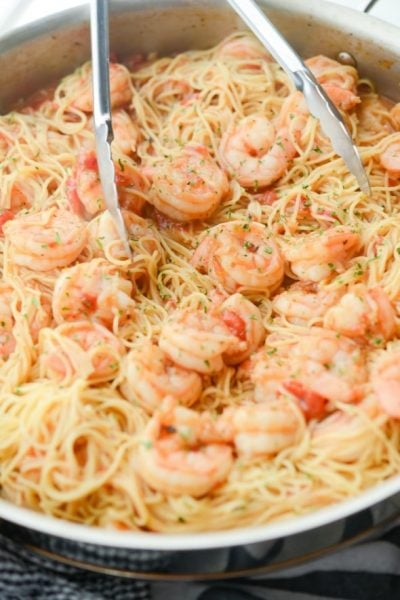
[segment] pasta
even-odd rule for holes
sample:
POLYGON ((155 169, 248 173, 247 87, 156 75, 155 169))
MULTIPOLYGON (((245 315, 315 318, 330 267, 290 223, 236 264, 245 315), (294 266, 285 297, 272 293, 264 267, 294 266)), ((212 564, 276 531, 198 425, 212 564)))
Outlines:
POLYGON ((2 279, 0 285, 0 487, 2 498, 56 517, 107 528, 169 532, 205 531, 260 524, 304 513, 348 498, 400 472, 400 135, 399 106, 378 95, 369 79, 360 79, 355 69, 318 55, 307 62, 343 115, 359 149, 371 183, 372 196, 366 198, 283 71, 248 33, 236 33, 209 50, 187 52, 170 57, 143 56, 110 66, 117 185, 133 258, 128 260, 104 201, 98 174, 92 125, 91 68, 88 63, 62 80, 55 89, 43 90, 0 120, 0 242, 2 279))

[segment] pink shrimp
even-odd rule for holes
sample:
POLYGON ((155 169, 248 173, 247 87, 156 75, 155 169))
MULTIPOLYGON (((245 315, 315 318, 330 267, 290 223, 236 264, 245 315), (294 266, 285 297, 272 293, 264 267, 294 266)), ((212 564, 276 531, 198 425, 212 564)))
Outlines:
MULTIPOLYGON (((67 195, 72 211, 79 215, 88 219, 103 211, 106 207, 98 171, 97 159, 95 151, 82 147, 80 152, 72 175, 67 182, 67 195)), ((122 206, 139 213, 144 205, 143 193, 147 185, 146 179, 141 176, 138 169, 128 160, 124 161, 120 160, 115 164, 116 172, 116 180, 119 193, 119 199, 122 206)))
POLYGON ((207 236, 202 240, 194 254, 191 263, 201 272, 205 272, 228 292, 233 293, 244 289, 258 291, 271 292, 277 289, 283 280, 284 272, 284 259, 276 243, 268 234, 266 227, 260 223, 250 222, 232 221, 215 226, 209 230, 207 236))
POLYGON ((229 185, 226 175, 218 166, 205 147, 200 145, 191 145, 184 148, 180 155, 170 161, 163 161, 154 167, 152 176, 153 180, 148 199, 157 209, 171 218, 180 221, 189 221, 208 218, 215 210, 227 194, 229 189, 229 185))
POLYGON ((400 142, 396 141, 387 146, 380 156, 380 161, 383 168, 392 176, 396 178, 400 176, 400 142))
POLYGON ((24 215, 7 222, 4 226, 4 232, 11 248, 13 260, 17 265, 26 267, 35 271, 49 271, 56 268, 68 266, 75 261, 85 246, 87 241, 86 227, 79 218, 67 210, 54 208, 38 213, 24 215))
POLYGON ((341 64, 334 60, 322 55, 318 55, 307 60, 306 63, 317 79, 322 85, 328 95, 337 107, 345 111, 350 110, 361 102, 360 98, 356 95, 358 75, 354 67, 341 64))
MULTIPOLYGON (((130 81, 130 75, 128 70, 123 65, 115 63, 110 63, 110 95, 112 108, 129 104, 132 98, 132 91, 130 81)), ((93 99, 91 77, 92 79, 91 69, 82 69, 82 74, 73 88, 73 95, 72 106, 84 112, 90 113, 93 112, 93 99)))
POLYGON ((266 186, 277 180, 285 173, 290 161, 294 156, 295 152, 287 137, 286 129, 276 130, 273 124, 263 115, 252 115, 246 117, 238 124, 232 124, 222 137, 219 149, 219 157, 222 164, 228 171, 242 186, 254 188, 266 186))
POLYGON ((39 336, 40 368, 41 376, 57 380, 67 385, 77 378, 89 379, 93 384, 114 379, 118 372, 121 358, 125 353, 124 346, 111 332, 101 325, 87 321, 78 321, 59 325, 54 329, 42 329, 39 336))
POLYGON ((214 427, 212 420, 207 414, 201 414, 190 409, 178 406, 168 399, 162 410, 154 414, 150 420, 141 438, 138 451, 138 459, 137 468, 139 476, 152 488, 165 494, 178 495, 186 494, 195 497, 200 497, 208 493, 226 480, 233 465, 232 447, 228 444, 210 441, 210 432, 214 427))
POLYGON ((364 341, 370 340, 374 345, 381 344, 393 338, 397 331, 395 310, 389 298, 382 288, 378 287, 368 289, 362 284, 357 284, 349 289, 340 299, 335 306, 331 306, 326 313, 324 319, 324 327, 332 329, 346 336, 364 341))
POLYGON ((312 233, 306 236, 298 238, 294 244, 288 245, 284 248, 284 254, 289 263, 294 274, 301 280, 318 282, 331 276, 332 274, 344 271, 350 259, 360 251, 361 247, 361 239, 358 233, 354 232, 349 227, 339 226, 330 228, 326 231, 312 233))

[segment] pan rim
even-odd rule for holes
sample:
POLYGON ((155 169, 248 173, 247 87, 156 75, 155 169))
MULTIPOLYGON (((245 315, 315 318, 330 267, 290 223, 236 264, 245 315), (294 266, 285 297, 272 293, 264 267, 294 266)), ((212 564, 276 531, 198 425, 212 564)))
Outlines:
MULTIPOLYGON (((267 524, 217 531, 173 534, 136 531, 124 532, 75 523, 17 506, 0 497, 0 519, 43 533, 80 543, 119 548, 156 551, 207 550, 270 541, 306 532, 335 522, 378 504, 400 492, 400 473, 353 497, 303 515, 292 517, 267 524)), ((304 15, 326 24, 333 21, 336 28, 340 28, 341 23, 348 25, 349 19, 353 21, 353 36, 362 39, 369 39, 374 35, 374 40, 387 48, 394 48, 400 55, 399 29, 393 25, 351 9, 327 2, 322 6, 319 0, 303 0, 300 6, 297 0, 258 0, 263 4, 278 11, 304 15), (382 33, 378 36, 367 32, 378 21, 382 33)), ((82 5, 52 15, 15 29, 0 38, 0 55, 13 49, 24 43, 72 25, 88 25, 88 6, 82 5)), ((116 0, 113 7, 113 13, 134 9, 147 11, 159 6, 160 0, 147 0, 145 7, 140 0, 116 0)), ((189 0, 170 0, 167 8, 180 8, 193 3, 189 0)), ((224 6, 224 1, 201 0, 200 5, 216 8, 224 6)))

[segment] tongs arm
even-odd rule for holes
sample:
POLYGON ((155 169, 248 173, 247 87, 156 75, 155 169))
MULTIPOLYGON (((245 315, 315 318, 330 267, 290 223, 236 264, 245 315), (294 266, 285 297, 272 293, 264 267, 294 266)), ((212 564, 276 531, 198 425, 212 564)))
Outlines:
POLYGON ((287 73, 292 80, 296 88, 304 94, 310 112, 320 120, 322 129, 329 138, 335 151, 343 158, 349 169, 356 178, 362 191, 366 194, 370 194, 369 182, 358 152, 340 114, 323 89, 318 83, 311 72, 296 52, 256 4, 253 0, 228 0, 229 3, 287 73))
POLYGON ((108 0, 91 0, 91 39, 93 82, 93 114, 96 142, 97 157, 100 177, 106 206, 113 218, 127 255, 131 256, 128 238, 118 199, 118 194, 115 179, 115 169, 111 153, 111 143, 113 139, 110 92, 109 69, 109 27, 108 0))

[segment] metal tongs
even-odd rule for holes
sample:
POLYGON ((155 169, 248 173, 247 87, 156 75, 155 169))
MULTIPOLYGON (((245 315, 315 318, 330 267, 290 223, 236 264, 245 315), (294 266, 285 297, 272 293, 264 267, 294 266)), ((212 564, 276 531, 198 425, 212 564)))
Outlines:
POLYGON ((227 0, 231 6, 248 26, 292 79, 296 88, 304 94, 309 109, 312 115, 319 119, 323 131, 330 139, 334 149, 344 160, 351 173, 355 176, 362 191, 367 195, 371 194, 369 182, 358 151, 350 135, 340 114, 323 89, 318 83, 311 72, 295 51, 256 4, 253 0, 227 0))
POLYGON ((115 223, 128 258, 132 257, 128 240, 128 236, 119 203, 115 177, 115 168, 112 160, 111 143, 114 137, 112 127, 109 72, 109 29, 108 0, 91 0, 90 18, 91 32, 91 44, 93 83, 93 110, 97 156, 100 179, 107 208, 115 223))

